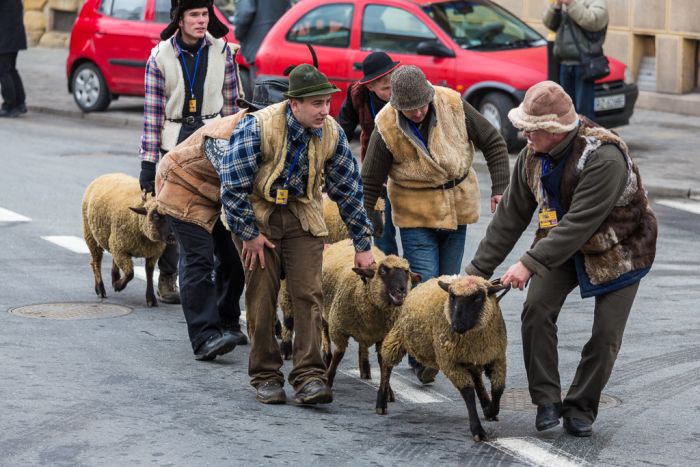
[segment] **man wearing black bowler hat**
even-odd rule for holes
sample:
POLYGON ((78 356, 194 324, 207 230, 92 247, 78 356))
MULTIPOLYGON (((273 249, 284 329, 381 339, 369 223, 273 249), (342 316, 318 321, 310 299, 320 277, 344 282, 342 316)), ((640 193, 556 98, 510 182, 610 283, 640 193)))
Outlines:
MULTIPOLYGON (((399 66, 400 62, 392 60, 389 55, 383 52, 372 52, 364 60, 362 64, 363 77, 357 82, 349 86, 346 98, 342 106, 338 117, 338 121, 345 132, 348 140, 352 140, 356 128, 359 123, 361 130, 360 138, 361 146, 361 162, 364 159, 370 137, 374 128, 374 120, 377 113, 384 107, 391 97, 391 76, 394 70, 399 66)), ((396 231, 391 218, 391 207, 385 189, 382 194, 385 201, 384 229, 381 237, 375 239, 376 246, 386 254, 393 254, 398 255, 398 247, 396 243, 396 231)))

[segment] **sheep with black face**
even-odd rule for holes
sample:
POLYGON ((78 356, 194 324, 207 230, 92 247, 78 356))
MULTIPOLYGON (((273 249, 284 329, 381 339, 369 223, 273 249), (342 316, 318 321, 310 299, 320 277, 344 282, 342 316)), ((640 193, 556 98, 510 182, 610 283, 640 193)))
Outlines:
POLYGON ((501 397, 505 388, 507 339, 505 326, 496 292, 507 288, 496 282, 491 282, 476 276, 443 276, 430 280, 416 287, 407 298, 392 328, 385 338, 381 347, 381 380, 377 397, 376 410, 378 414, 387 414, 387 401, 391 396, 389 384, 392 368, 400 362, 407 351, 424 365, 441 370, 460 392, 467 406, 471 432, 475 441, 486 440, 486 434, 480 422, 476 407, 475 391, 487 420, 497 420, 501 397), (484 371, 491 381, 491 396, 486 390, 481 377, 484 371))

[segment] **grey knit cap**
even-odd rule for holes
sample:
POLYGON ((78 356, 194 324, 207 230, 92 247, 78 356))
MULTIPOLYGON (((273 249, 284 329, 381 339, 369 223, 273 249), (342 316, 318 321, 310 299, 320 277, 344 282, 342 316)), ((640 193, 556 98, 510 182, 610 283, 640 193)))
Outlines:
POLYGON ((434 88, 427 80, 421 69, 412 65, 406 65, 398 68, 394 71, 391 77, 391 85, 392 95, 389 103, 397 110, 413 110, 424 106, 432 102, 434 95, 434 88))

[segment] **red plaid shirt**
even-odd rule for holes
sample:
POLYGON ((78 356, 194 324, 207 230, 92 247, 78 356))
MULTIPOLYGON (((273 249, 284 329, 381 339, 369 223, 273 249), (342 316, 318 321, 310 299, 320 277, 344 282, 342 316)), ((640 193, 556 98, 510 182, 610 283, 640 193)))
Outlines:
MULTIPOLYGON (((157 163, 160 157, 161 137, 164 122, 166 101, 165 94, 165 78, 152 55, 147 62, 145 76, 144 127, 139 154, 142 160, 150 162, 157 163)), ((222 90, 224 104, 221 112, 222 116, 232 115, 238 111, 236 104, 238 96, 238 86, 235 68, 234 55, 228 45, 225 47, 226 58, 225 72, 222 90)), ((179 61, 180 48, 176 44, 175 34, 171 39, 176 56, 179 61)), ((201 47, 214 45, 206 38, 201 47)), ((184 49, 182 53, 190 53, 184 49)))

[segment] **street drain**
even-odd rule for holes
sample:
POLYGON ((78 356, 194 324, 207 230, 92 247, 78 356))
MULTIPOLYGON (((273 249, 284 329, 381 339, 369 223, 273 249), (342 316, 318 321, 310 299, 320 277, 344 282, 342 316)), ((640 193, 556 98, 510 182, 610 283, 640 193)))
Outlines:
POLYGON ((95 319, 122 316, 130 313, 134 310, 128 307, 118 305, 98 303, 47 303, 24 306, 10 309, 7 312, 25 317, 64 320, 95 319))
MULTIPOLYGON (((532 404, 528 389, 516 388, 505 390, 501 400, 501 408, 503 409, 517 411, 530 412, 534 411, 536 406, 532 404)), ((602 393, 599 406, 600 409, 605 409, 614 407, 620 404, 619 399, 602 393)), ((566 396, 565 390, 562 394, 562 400, 566 396)))

